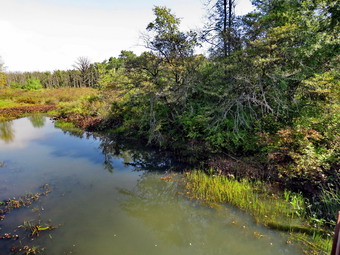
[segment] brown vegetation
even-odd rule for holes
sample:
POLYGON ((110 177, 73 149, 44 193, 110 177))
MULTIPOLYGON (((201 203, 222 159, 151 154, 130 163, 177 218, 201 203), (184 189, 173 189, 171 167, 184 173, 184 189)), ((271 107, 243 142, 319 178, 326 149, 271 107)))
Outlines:
POLYGON ((1 108, 0 111, 0 117, 3 117, 8 119, 13 118, 17 118, 24 114, 34 113, 41 112, 47 112, 56 109, 56 106, 54 105, 34 105, 32 106, 23 106, 8 108, 1 108))

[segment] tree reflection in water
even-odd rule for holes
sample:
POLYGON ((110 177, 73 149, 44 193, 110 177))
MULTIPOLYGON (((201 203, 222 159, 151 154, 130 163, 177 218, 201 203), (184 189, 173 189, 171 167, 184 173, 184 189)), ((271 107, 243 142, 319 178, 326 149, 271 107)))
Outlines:
POLYGON ((13 141, 15 137, 15 133, 13 128, 13 124, 12 121, 0 121, 0 139, 4 141, 5 143, 9 143, 13 141))
POLYGON ((133 167, 135 171, 154 171, 158 172, 173 171, 181 171, 189 167, 187 164, 179 163, 174 156, 173 156, 168 152, 146 146, 140 142, 132 141, 127 141, 127 139, 118 135, 110 135, 97 133, 77 131, 63 130, 67 134, 83 139, 92 139, 99 140, 99 148, 104 156, 103 165, 104 168, 112 174, 114 170, 113 162, 115 158, 122 158, 125 164, 133 167))
POLYGON ((45 124, 45 120, 47 119, 41 115, 31 115, 33 116, 29 116, 28 118, 32 124, 34 128, 40 128, 44 126, 45 124))
POLYGON ((175 157, 168 152, 161 150, 149 147, 143 144, 138 143, 129 141, 116 137, 100 136, 101 143, 100 144, 100 148, 105 158, 105 165, 112 164, 112 159, 118 157, 123 159, 125 164, 133 167, 135 171, 146 171, 150 172, 153 171, 157 172, 174 171, 181 171, 189 167, 189 165, 182 163, 178 162, 175 157))

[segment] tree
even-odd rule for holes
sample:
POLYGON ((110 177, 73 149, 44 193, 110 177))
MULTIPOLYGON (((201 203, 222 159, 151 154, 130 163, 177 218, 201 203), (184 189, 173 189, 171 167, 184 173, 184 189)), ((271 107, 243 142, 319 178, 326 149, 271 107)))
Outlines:
POLYGON ((235 12, 235 0, 218 0, 214 2, 210 0, 205 4, 208 10, 208 21, 203 30, 202 35, 202 39, 206 41, 212 45, 210 50, 213 55, 222 56, 226 57, 230 55, 234 49, 238 47, 237 22, 235 12))
POLYGON ((157 7, 157 6, 153 9, 156 19, 148 25, 146 29, 151 33, 145 37, 146 47, 159 56, 165 58, 169 62, 173 59, 184 57, 193 56, 194 48, 197 44, 196 34, 191 31, 187 33, 184 33, 179 30, 180 19, 170 12, 172 11, 165 7, 157 7))
POLYGON ((101 89, 108 89, 112 90, 117 89, 128 85, 129 81, 127 74, 132 68, 128 66, 134 66, 134 61, 137 57, 136 54, 131 51, 122 50, 118 58, 114 57, 110 57, 109 59, 104 61, 101 63, 95 63, 95 67, 98 75, 97 82, 97 86, 101 89))
POLYGON ((194 55, 194 49, 197 44, 197 35, 193 32, 183 32, 179 30, 180 20, 167 7, 155 7, 153 10, 156 17, 146 28, 147 32, 144 36, 145 45, 150 51, 142 54, 138 57, 130 58, 124 63, 126 74, 133 85, 128 93, 125 94, 130 96, 130 102, 126 104, 125 109, 130 109, 130 112, 139 112, 140 118, 134 122, 148 137, 150 141, 161 144, 168 141, 163 134, 172 126, 182 108, 185 107, 186 102, 190 95, 193 84, 192 79, 195 75, 196 69, 199 64, 194 55), (140 114, 141 111, 146 114, 140 114))
POLYGON ((180 31, 179 29, 180 19, 170 12, 172 11, 164 7, 155 7, 154 11, 156 19, 147 26, 147 30, 150 33, 145 37, 146 47, 150 49, 152 53, 159 57, 162 72, 157 74, 163 76, 163 80, 167 80, 166 84, 171 87, 171 89, 176 90, 188 84, 188 69, 191 65, 191 61, 193 57, 195 47, 198 45, 196 33, 190 31, 186 33, 180 31))
POLYGON ((5 67, 1 57, 0 55, 0 88, 3 88, 7 86, 7 75, 3 72, 5 71, 5 67))
POLYGON ((95 86, 97 81, 98 75, 96 71, 95 65, 91 64, 90 60, 86 57, 79 57, 75 63, 74 66, 74 68, 80 72, 81 82, 81 86, 88 87, 93 87, 95 86))
POLYGON ((4 72, 5 70, 4 63, 1 56, 0 57, 0 72, 4 72))
POLYGON ((24 88, 28 90, 35 90, 42 89, 43 87, 43 85, 41 84, 39 79, 36 79, 31 78, 27 79, 27 82, 24 88))
MULTIPOLYGON (((276 168, 280 177, 293 182, 295 186, 308 184, 318 188, 336 179, 337 157, 339 153, 339 129, 336 123, 339 123, 338 107, 339 89, 338 74, 339 64, 339 42, 337 38, 339 23, 335 21, 339 8, 338 1, 330 0, 274 0, 253 1, 257 9, 244 18, 247 30, 245 34, 246 47, 242 58, 244 65, 250 67, 249 71, 243 67, 237 78, 248 82, 253 91, 263 91, 266 101, 272 110, 263 116, 260 122, 262 126, 263 135, 261 139, 267 143, 265 149, 268 153, 268 160, 276 168)), ((258 102, 264 101, 258 96, 258 102)))

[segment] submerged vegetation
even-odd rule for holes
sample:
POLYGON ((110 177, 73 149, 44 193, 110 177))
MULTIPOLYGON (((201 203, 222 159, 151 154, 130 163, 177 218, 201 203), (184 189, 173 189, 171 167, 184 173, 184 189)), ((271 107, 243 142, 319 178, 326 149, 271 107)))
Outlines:
MULTIPOLYGON (((56 122, 57 126, 70 131, 76 131, 75 126, 90 130, 105 130, 142 140, 146 143, 170 150, 195 163, 200 162, 202 168, 208 166, 211 158, 220 160, 215 164, 218 175, 207 175, 200 172, 189 173, 187 186, 192 197, 220 203, 230 203, 250 213, 259 221, 271 227, 294 229, 309 235, 311 228, 314 242, 321 243, 324 228, 332 229, 339 205, 340 189, 339 157, 340 153, 339 74, 339 3, 333 0, 271 1, 253 1, 256 10, 241 17, 235 17, 232 2, 216 0, 210 10, 210 19, 203 32, 180 31, 180 20, 165 7, 154 7, 155 20, 148 24, 145 45, 149 50, 138 56, 130 51, 122 51, 119 57, 112 57, 100 63, 91 64, 84 58, 78 59, 76 70, 47 73, 0 73, 0 120, 15 118, 36 111, 47 112, 63 122, 56 122), (252 177, 286 192, 281 195, 271 195, 254 181, 237 181, 223 176, 252 177), (204 42, 211 43, 210 56, 195 54, 195 49, 204 42), (258 162, 245 172, 234 166, 240 162, 258 162), (64 122, 73 122, 76 126, 64 122)), ((0 123, 2 130, 7 131, 6 127, 0 123)))

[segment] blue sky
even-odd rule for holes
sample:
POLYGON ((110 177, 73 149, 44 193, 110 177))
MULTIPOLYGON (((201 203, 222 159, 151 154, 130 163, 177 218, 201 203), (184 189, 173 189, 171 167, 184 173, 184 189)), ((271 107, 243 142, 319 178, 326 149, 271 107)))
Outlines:
MULTIPOLYGON (((0 43, 0 55, 5 63, 8 71, 52 71, 58 69, 70 69, 75 61, 80 56, 86 56, 92 61, 102 61, 112 56, 118 56, 121 50, 132 50, 137 53, 144 51, 143 44, 140 38, 141 33, 145 31, 145 26, 154 19, 152 10, 153 6, 166 6, 171 9, 176 16, 182 18, 182 30, 197 29, 203 24, 203 17, 205 13, 203 0, 96 0, 0 0, 0 29, 2 36, 0 43)), ((251 9, 250 0, 237 0, 236 12, 240 14, 248 13, 251 9)))

